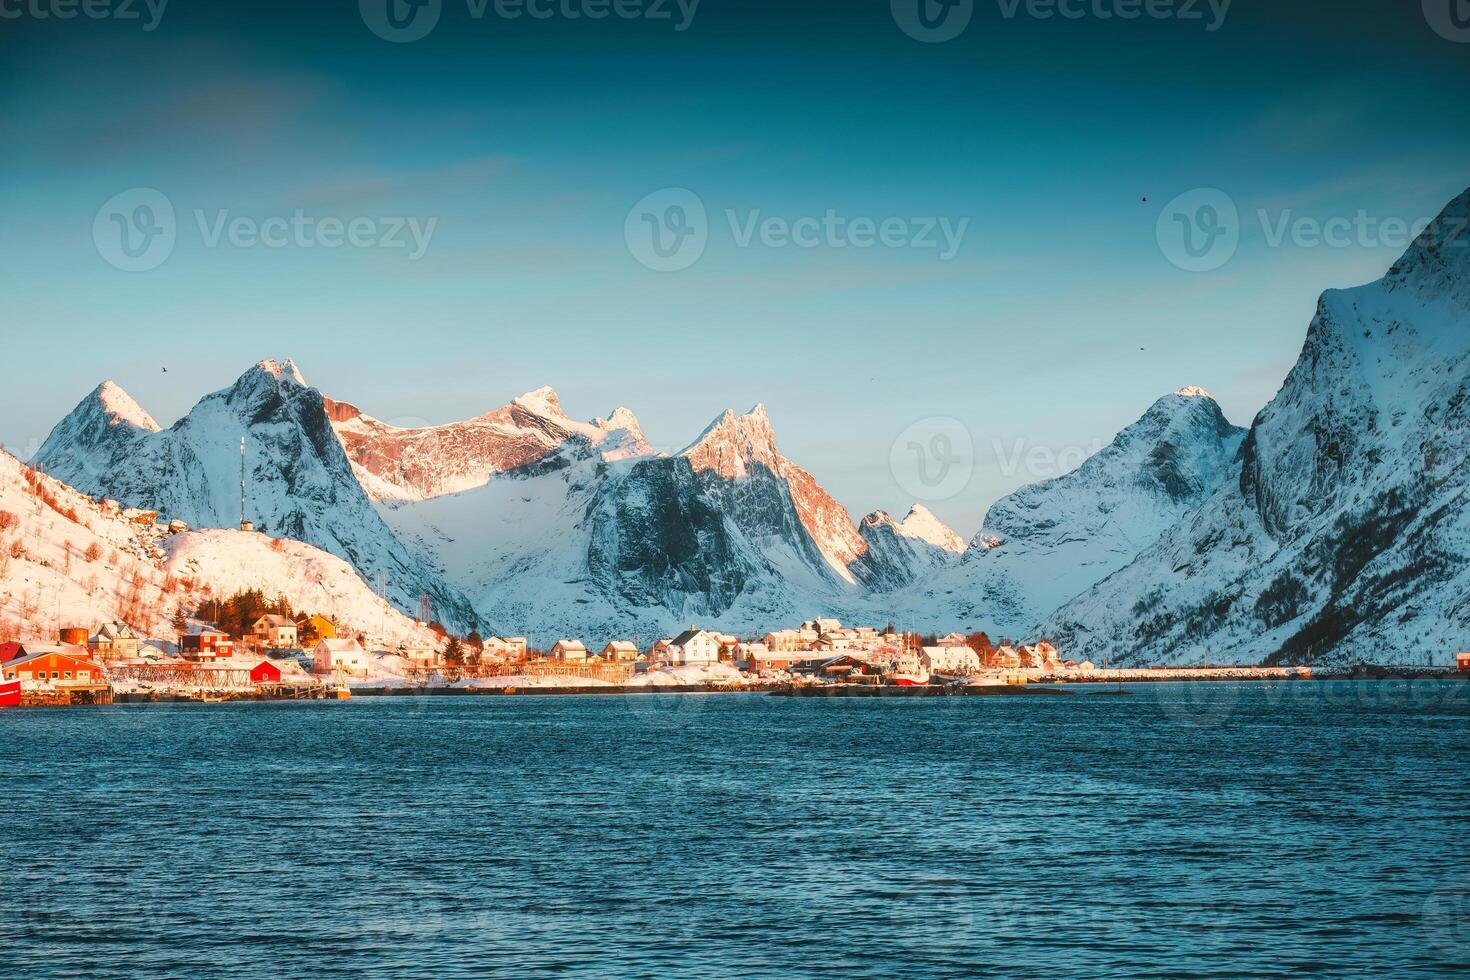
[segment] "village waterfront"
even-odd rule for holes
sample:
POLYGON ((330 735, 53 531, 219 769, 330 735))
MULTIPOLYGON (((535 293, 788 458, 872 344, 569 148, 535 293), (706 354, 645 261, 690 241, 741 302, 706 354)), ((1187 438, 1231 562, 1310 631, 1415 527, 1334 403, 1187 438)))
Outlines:
POLYGON ((7 973, 19 976, 296 976, 376 971, 406 976, 836 976, 1447 975, 1470 964, 1470 843, 1463 820, 1470 803, 1470 689, 1456 682, 1390 681, 1122 685, 1123 697, 1092 685, 1069 697, 808 700, 754 695, 494 698, 391 697, 313 703, 112 705, 83 710, 39 709, 0 715, 10 749, 7 973))

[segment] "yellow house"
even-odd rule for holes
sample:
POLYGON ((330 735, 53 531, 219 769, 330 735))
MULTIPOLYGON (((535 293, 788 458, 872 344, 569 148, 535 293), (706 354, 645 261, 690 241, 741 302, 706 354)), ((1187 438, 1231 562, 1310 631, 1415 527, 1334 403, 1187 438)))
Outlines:
POLYGON ((332 621, 320 615, 314 615, 298 623, 298 631, 303 634, 309 633, 319 639, 334 639, 338 637, 338 629, 332 621))

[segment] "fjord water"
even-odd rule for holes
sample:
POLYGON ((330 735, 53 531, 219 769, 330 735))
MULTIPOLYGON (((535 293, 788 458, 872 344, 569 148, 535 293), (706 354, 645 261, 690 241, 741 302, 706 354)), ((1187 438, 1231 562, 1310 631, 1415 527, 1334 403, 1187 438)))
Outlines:
POLYGON ((1285 973, 1420 976, 1470 967, 1470 685, 1457 682, 1158 684, 1048 696, 883 700, 794 699, 753 695, 597 697, 360 698, 350 702, 155 706, 13 711, 0 716, 6 748, 4 973, 8 975, 167 976, 662 976, 1241 976, 1285 973))

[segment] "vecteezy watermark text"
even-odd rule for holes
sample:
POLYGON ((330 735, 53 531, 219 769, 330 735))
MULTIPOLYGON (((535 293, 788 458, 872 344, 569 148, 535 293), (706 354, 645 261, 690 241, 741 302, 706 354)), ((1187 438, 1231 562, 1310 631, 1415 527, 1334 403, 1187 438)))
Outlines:
MULTIPOLYGON (((1000 16, 1008 22, 1022 17, 1037 20, 1094 20, 1099 21, 1153 19, 1203 24, 1207 32, 1217 32, 1224 24, 1234 0, 995 0, 1000 16)), ((894 20, 905 33, 916 40, 927 43, 940 43, 955 39, 969 27, 975 13, 975 0, 890 0, 894 20)))
POLYGON ((223 241, 234 248, 251 248, 259 246, 279 249, 288 247, 333 249, 345 246, 355 248, 410 249, 407 257, 411 262, 421 258, 426 252, 438 221, 436 217, 424 219, 413 216, 358 216, 347 219, 333 216, 317 217, 297 208, 289 217, 277 216, 260 219, 243 216, 231 217, 227 208, 210 213, 197 208, 193 213, 205 248, 217 248, 223 241))
MULTIPOLYGON (((195 209, 191 212, 202 246, 211 250, 225 246, 238 249, 339 248, 406 250, 409 261, 417 261, 427 252, 438 221, 437 217, 397 216, 316 216, 299 207, 289 214, 261 218, 233 215, 229 209, 195 209)), ((148 271, 162 265, 172 253, 179 237, 179 224, 172 201, 155 188, 133 188, 112 197, 100 207, 93 221, 93 242, 99 254, 112 266, 128 272, 148 271)))
MULTIPOLYGON (((638 20, 670 24, 675 32, 686 32, 692 25, 702 0, 464 0, 466 12, 471 20, 482 21, 489 15, 502 20, 569 21, 618 19, 628 21, 638 20)), ((391 43, 407 43, 423 39, 436 27, 443 11, 443 0, 359 0, 359 11, 364 23, 372 33, 391 43)))
MULTIPOLYGON (((1175 266, 1189 272, 1209 272, 1222 268, 1234 257, 1249 223, 1229 194, 1217 188, 1199 188, 1180 195, 1165 205, 1156 223, 1156 238, 1162 254, 1175 266)), ((1259 208, 1251 214, 1267 248, 1386 249, 1403 252, 1434 223, 1434 218, 1376 214, 1363 208, 1350 215, 1318 217, 1287 208, 1274 211, 1259 208)), ((1462 248, 1468 246, 1466 218, 1446 216, 1439 234, 1443 247, 1462 248)))
POLYGON ((170 0, 0 0, 0 20, 70 20, 80 17, 91 20, 139 21, 143 31, 150 32, 158 28, 170 0))
MULTIPOLYGON (((732 244, 737 248, 863 250, 877 248, 934 251, 940 261, 950 261, 960 252, 970 223, 970 218, 889 216, 880 218, 846 215, 830 207, 820 214, 794 217, 768 215, 761 209, 727 209, 722 213, 732 244)), ((644 197, 627 213, 624 230, 628 250, 641 264, 656 271, 671 272, 689 268, 702 258, 712 232, 708 211, 698 194, 683 188, 667 188, 644 197)))

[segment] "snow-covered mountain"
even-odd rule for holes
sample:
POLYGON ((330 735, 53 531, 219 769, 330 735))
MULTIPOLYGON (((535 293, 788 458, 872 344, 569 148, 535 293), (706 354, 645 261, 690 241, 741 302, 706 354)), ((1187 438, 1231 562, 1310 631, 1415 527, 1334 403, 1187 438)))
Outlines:
POLYGON ((1024 637, 1049 612, 1126 565, 1238 471, 1238 453, 1246 431, 1230 425, 1209 392, 1190 386, 1158 399, 1139 420, 1120 432, 1111 443, 1069 474, 1022 488, 994 503, 961 561, 910 588, 898 605, 904 617, 937 622, 939 628, 983 629, 997 637, 1024 637))
POLYGON ((884 511, 876 511, 864 518, 858 530, 866 545, 866 552, 859 560, 863 567, 862 579, 881 591, 898 589, 953 565, 967 549, 964 539, 923 506, 916 504, 902 521, 896 521, 884 511))
POLYGON ((652 454, 632 411, 619 406, 608 418, 585 423, 567 417, 553 388, 542 388, 518 397, 508 405, 467 421, 437 426, 400 428, 374 418, 347 403, 327 400, 327 412, 362 485, 375 500, 419 500, 481 487, 494 475, 525 467, 547 457, 574 436, 599 446, 607 459, 618 459, 652 454))
POLYGON ((1378 283, 1323 294, 1298 362, 1277 395, 1257 417, 1242 448, 1239 473, 1126 567, 1055 612, 1042 629, 1079 655, 1133 662, 1352 660, 1418 662, 1436 654, 1440 663, 1470 640, 1470 268, 1470 196, 1458 197, 1378 283))
MULTIPOLYGON (((851 614, 861 608, 874 575, 867 563, 868 547, 844 509, 805 471, 781 455, 763 408, 740 416, 726 411, 688 449, 672 457, 608 453, 609 438, 599 429, 573 433, 560 447, 533 463, 494 475, 487 484, 463 493, 422 500, 381 500, 379 510, 411 550, 466 592, 489 627, 531 632, 552 641, 563 631, 593 640, 671 633, 691 623, 741 632, 757 632, 814 615, 851 614)), ((963 548, 960 538, 920 508, 903 524, 902 545, 877 566, 905 582, 936 561, 931 551, 963 548)))
POLYGON ((448 625, 467 630, 477 624, 471 605, 432 570, 413 558, 384 524, 365 493, 329 421, 323 395, 307 385, 293 363, 264 360, 250 369, 230 388, 206 396, 176 425, 161 431, 116 385, 104 384, 85 399, 52 433, 33 460, 56 478, 86 493, 115 499, 128 506, 151 509, 196 528, 238 527, 241 516, 241 438, 246 440, 246 516, 261 530, 302 541, 345 559, 370 580, 383 573, 391 597, 401 609, 417 609, 419 595, 430 595, 437 617, 448 625))
POLYGON ((391 645, 406 641, 433 642, 432 635, 379 599, 346 562, 303 543, 232 530, 170 534, 150 520, 139 524, 134 515, 99 503, 47 475, 29 469, 0 450, 0 636, 54 643, 60 626, 96 628, 103 622, 122 619, 161 644, 175 641, 171 621, 176 610, 193 611, 210 598, 259 587, 272 597, 283 593, 295 608, 331 615, 338 624, 391 645))
POLYGON ((856 588, 859 582, 856 564, 867 548, 846 509, 827 493, 810 474, 782 455, 763 404, 742 415, 726 411, 680 454, 691 466, 705 495, 788 581, 808 589, 856 588))

